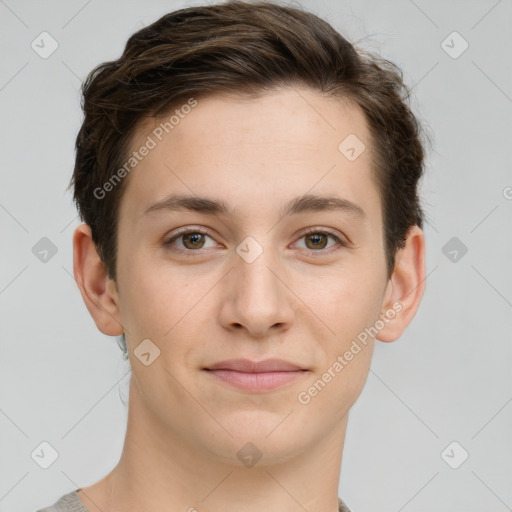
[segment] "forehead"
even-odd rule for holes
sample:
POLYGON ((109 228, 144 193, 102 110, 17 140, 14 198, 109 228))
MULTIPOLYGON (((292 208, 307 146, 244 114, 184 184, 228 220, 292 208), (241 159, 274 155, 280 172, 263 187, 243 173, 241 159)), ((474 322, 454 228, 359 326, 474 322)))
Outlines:
POLYGON ((136 151, 144 146, 152 146, 130 174, 120 209, 135 217, 140 217, 148 207, 170 194, 178 192, 192 195, 221 197, 240 212, 249 211, 251 205, 259 210, 283 207, 275 201, 282 198, 283 202, 290 198, 309 193, 321 194, 337 192, 339 196, 354 202, 365 203, 367 208, 374 208, 380 197, 370 169, 370 139, 365 117, 359 107, 344 100, 331 98, 303 88, 284 88, 252 98, 216 95, 196 100, 194 107, 183 107, 195 103, 185 101, 162 118, 147 118, 140 122, 132 141, 131 151, 136 151))

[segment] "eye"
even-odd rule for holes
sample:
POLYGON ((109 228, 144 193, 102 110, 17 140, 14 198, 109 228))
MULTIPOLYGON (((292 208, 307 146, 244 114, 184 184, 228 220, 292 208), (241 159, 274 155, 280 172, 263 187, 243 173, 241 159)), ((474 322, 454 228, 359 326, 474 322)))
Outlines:
POLYGON ((211 247, 216 247, 216 244, 210 236, 203 229, 197 228, 188 228, 176 234, 164 242, 164 246, 169 248, 178 252, 198 252, 203 249, 207 249, 211 247), (207 239, 211 239, 213 243, 209 247, 207 244, 207 239), (182 243, 176 246, 174 242, 178 242, 182 243))
MULTIPOLYGON (((163 242, 163 245, 173 251, 190 255, 195 252, 201 254, 203 250, 219 246, 203 228, 195 228, 186 228, 175 234, 169 239, 163 242), (210 239, 210 245, 208 245, 208 239, 210 239)), ((347 245, 339 236, 332 232, 323 228, 315 228, 305 232, 299 240, 305 240, 305 244, 301 247, 299 243, 299 248, 309 251, 323 254, 328 253, 335 249, 336 245, 346 247, 347 245), (334 242, 329 246, 329 239, 334 242)))
POLYGON ((305 247, 299 247, 302 249, 310 250, 316 252, 322 251, 329 248, 326 252, 332 252, 329 250, 338 244, 341 246, 347 246, 337 235, 330 231, 323 229, 315 228, 303 234, 300 240, 305 240, 305 247), (329 238, 335 242, 329 246, 329 238))

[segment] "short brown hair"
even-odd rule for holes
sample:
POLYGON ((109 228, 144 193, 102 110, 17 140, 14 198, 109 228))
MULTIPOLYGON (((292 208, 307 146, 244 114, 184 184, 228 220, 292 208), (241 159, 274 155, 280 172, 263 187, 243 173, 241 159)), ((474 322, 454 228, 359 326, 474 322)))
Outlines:
POLYGON ((70 186, 74 185, 74 197, 81 219, 91 227, 93 240, 110 278, 116 280, 117 229, 119 205, 128 178, 124 179, 102 199, 94 192, 109 180, 126 160, 131 140, 138 123, 144 116, 162 116, 189 97, 198 98, 213 94, 234 93, 256 95, 280 86, 304 85, 327 95, 355 102, 364 112, 371 134, 372 167, 382 198, 387 270, 390 277, 393 270, 396 251, 404 246, 407 229, 415 224, 423 228, 423 213, 419 203, 418 182, 423 173, 424 151, 421 139, 422 127, 407 105, 410 91, 404 84, 401 70, 388 60, 357 48, 319 17, 300 9, 269 2, 247 2, 233 0, 222 4, 188 7, 168 14, 129 37, 120 59, 97 66, 88 76, 82 87, 84 120, 76 141, 76 162, 70 186))

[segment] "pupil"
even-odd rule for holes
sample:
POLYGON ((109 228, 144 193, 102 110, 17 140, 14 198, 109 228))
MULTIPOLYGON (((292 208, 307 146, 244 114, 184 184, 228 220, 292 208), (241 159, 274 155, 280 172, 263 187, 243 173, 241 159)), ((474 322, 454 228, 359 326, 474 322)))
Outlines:
POLYGON ((321 241, 322 237, 325 237, 325 235, 320 233, 316 234, 310 235, 310 240, 312 240, 314 245, 314 248, 318 248, 318 244, 320 243, 322 249, 325 245, 326 244, 321 244, 322 240, 321 241))
POLYGON ((203 234, 199 233, 189 233, 184 235, 185 244, 190 243, 195 248, 197 248, 197 244, 201 245, 203 234))

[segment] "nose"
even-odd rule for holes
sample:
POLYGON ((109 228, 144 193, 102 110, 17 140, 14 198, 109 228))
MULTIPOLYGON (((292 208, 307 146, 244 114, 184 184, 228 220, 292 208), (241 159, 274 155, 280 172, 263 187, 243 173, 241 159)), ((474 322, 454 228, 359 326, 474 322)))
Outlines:
POLYGON ((253 261, 247 260, 237 254, 234 257, 234 265, 223 283, 222 302, 220 313, 220 322, 227 329, 232 331, 245 330, 247 335, 256 338, 260 338, 282 332, 291 326, 295 315, 293 305, 294 295, 287 284, 286 268, 270 250, 265 250, 253 261))

